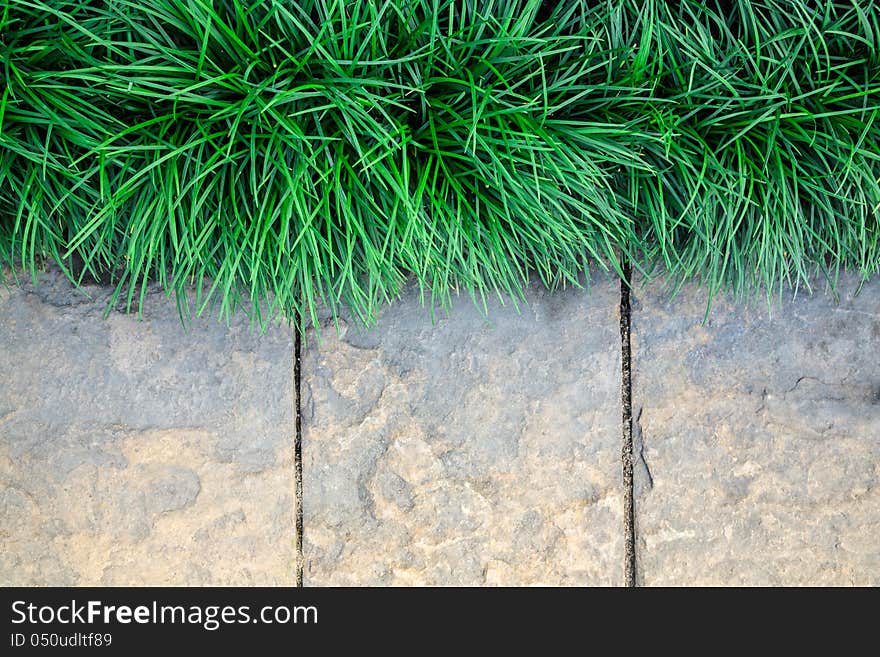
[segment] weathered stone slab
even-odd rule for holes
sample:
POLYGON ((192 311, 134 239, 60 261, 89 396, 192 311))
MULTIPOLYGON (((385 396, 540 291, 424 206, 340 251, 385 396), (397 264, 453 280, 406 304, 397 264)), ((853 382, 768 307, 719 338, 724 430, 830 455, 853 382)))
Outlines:
POLYGON ((620 445, 618 285, 606 279, 594 283, 591 291, 531 292, 521 313, 492 301, 487 321, 467 297, 456 300, 448 316, 441 315, 434 326, 413 288, 382 314, 376 328, 367 332, 341 321, 339 334, 331 324, 309 337, 303 364, 304 442, 305 585, 586 584, 621 584, 623 575, 623 535, 620 445))
POLYGON ((637 567, 643 584, 798 585, 880 583, 880 279, 867 283, 856 297, 857 281, 851 277, 840 281, 840 303, 820 284, 812 296, 802 291, 769 309, 765 300, 747 306, 722 297, 715 300, 707 323, 703 325, 707 296, 688 285, 672 301, 659 286, 639 284, 635 290, 633 314, 635 449, 644 457, 636 462, 637 567))
POLYGON ((105 288, 88 288, 93 300, 76 291, 58 274, 46 273, 36 286, 0 291, 0 505, 0 580, 4 585, 251 584, 293 584, 295 573, 295 537, 293 525, 293 331, 275 326, 261 337, 240 314, 227 327, 213 319, 194 319, 186 331, 181 325, 174 302, 153 291, 146 297, 143 321, 117 312, 102 320, 108 297, 105 288))

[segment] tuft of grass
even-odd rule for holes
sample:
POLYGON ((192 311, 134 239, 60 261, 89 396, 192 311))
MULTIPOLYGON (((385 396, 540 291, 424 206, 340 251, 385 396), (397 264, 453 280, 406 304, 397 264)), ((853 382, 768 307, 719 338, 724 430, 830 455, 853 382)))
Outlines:
POLYGON ((591 261, 620 271, 623 258, 644 272, 666 271, 677 281, 698 277, 714 291, 806 283, 813 272, 853 268, 868 276, 880 270, 880 7, 875 0, 604 1, 474 0, 151 0, 0 0, 0 262, 36 269, 47 259, 57 262, 74 283, 109 277, 127 306, 137 305, 151 279, 183 298, 193 288, 198 313, 216 303, 222 316, 242 308, 262 319, 266 312, 317 319, 316 306, 346 307, 365 323, 413 277, 433 303, 445 303, 452 289, 467 289, 477 301, 491 294, 518 295, 532 277, 549 286, 577 283, 591 261))

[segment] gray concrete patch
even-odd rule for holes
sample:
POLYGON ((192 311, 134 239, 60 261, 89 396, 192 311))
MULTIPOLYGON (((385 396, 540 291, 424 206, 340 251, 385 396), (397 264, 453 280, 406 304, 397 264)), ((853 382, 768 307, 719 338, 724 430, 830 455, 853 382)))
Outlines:
POLYGON ((551 294, 534 288, 521 312, 492 301, 487 321, 466 297, 456 301, 450 315, 433 325, 414 288, 381 315, 377 328, 364 332, 342 320, 340 334, 328 323, 319 337, 309 334, 303 360, 305 567, 305 585, 509 584, 621 584, 623 576, 623 528, 619 449, 620 445, 618 283, 603 278, 588 291, 568 290, 551 294))
POLYGON ((707 324, 703 324, 707 295, 688 285, 672 301, 659 286, 638 284, 633 295, 633 371, 636 467, 635 472, 638 571, 643 584, 759 584, 880 584, 880 279, 865 284, 858 295, 855 277, 841 280, 839 302, 820 284, 814 295, 803 293, 773 306, 769 316, 766 302, 749 305, 716 298, 707 324))
MULTIPOLYGON (((301 363, 304 457, 305 584, 622 584, 624 559, 623 489, 621 481, 619 286, 603 278, 589 291, 531 289, 521 310, 492 301, 486 320, 465 297, 433 324, 414 289, 383 311, 377 328, 365 332, 345 321, 308 334, 301 363)), ((147 295, 144 320, 114 312, 104 319, 109 290, 90 286, 83 295, 51 271, 34 286, 0 290, 0 584, 292 584, 296 578, 293 337, 291 329, 274 327, 261 337, 240 314, 227 327, 209 318, 181 327, 175 304, 154 290, 147 295)), ((855 294, 856 279, 841 282, 841 302, 823 288, 773 306, 718 298, 705 325, 706 294, 689 285, 673 301, 659 285, 637 284, 632 307, 635 520, 638 579, 641 584, 880 584, 880 279, 855 294)))
POLYGON ((227 327, 213 319, 194 319, 186 331, 181 325, 175 303, 154 290, 147 295, 143 320, 116 312, 103 319, 109 290, 93 286, 77 293, 58 273, 42 274, 37 287, 5 288, 0 296, 0 381, 0 583, 5 585, 250 584, 292 584, 295 564, 292 461, 293 425, 292 330, 275 326, 262 336, 251 330, 248 318, 238 314, 227 327))

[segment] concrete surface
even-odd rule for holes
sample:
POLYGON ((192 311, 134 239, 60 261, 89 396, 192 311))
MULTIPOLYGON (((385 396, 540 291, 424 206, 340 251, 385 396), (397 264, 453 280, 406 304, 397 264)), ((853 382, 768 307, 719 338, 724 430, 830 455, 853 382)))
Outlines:
POLYGON ((294 581, 295 548, 292 464, 293 426, 292 331, 276 327, 260 338, 251 333, 247 318, 237 317, 228 329, 214 320, 194 320, 188 332, 181 327, 175 303, 154 292, 146 297, 144 320, 114 312, 102 320, 108 299, 105 289, 89 287, 93 301, 75 291, 58 274, 43 274, 38 286, 0 290, 0 382, 0 581, 3 585, 290 584, 294 581))
POLYGON ((591 293, 572 289, 553 295, 534 289, 520 315, 513 307, 491 303, 488 322, 467 298, 458 299, 449 315, 432 326, 413 289, 400 302, 384 310, 377 327, 366 333, 344 323, 340 334, 326 326, 319 339, 312 333, 303 359, 304 437, 305 585, 342 585, 621 584, 623 572, 622 500, 620 462, 618 284, 607 280, 594 283, 591 293))
POLYGON ((856 297, 857 281, 849 276, 840 283, 840 303, 820 284, 813 295, 788 296, 769 313, 765 301, 747 306, 722 297, 715 300, 708 323, 703 324, 707 296, 693 286, 685 287, 673 301, 659 286, 638 285, 633 294, 633 409, 637 455, 635 471, 637 557, 640 582, 647 585, 713 584, 725 585, 880 584, 880 280, 866 284, 856 297))
MULTIPOLYGON (((305 584, 622 584, 624 562, 624 513, 621 469, 619 291, 617 282, 599 280, 591 291, 531 292, 521 312, 491 301, 487 320, 464 298, 434 325, 413 291, 383 311, 377 328, 365 332, 345 322, 309 333, 302 354, 304 541, 299 547, 295 524, 293 331, 276 326, 260 337, 240 315, 228 327, 209 318, 182 329, 175 304, 154 291, 147 296, 143 321, 114 311, 104 320, 108 291, 94 286, 77 293, 57 274, 46 273, 37 286, 0 290, 0 584, 294 584, 300 549, 304 551, 305 584)), ((635 286, 632 314, 637 576, 640 584, 880 584, 880 280, 873 280, 854 297, 855 279, 844 279, 840 304, 822 288, 773 307, 718 298, 705 325, 705 293, 686 286, 673 301, 658 284, 635 286)))

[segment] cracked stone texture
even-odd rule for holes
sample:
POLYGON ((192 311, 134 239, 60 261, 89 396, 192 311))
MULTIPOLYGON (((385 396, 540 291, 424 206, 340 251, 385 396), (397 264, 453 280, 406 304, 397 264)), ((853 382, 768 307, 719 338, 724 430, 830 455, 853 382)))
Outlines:
POLYGON ((811 296, 803 291, 769 307, 763 298, 748 307, 722 297, 714 300, 708 322, 703 325, 707 295, 688 285, 672 300, 660 286, 639 284, 634 292, 633 329, 636 505, 638 570, 644 585, 817 585, 880 584, 880 279, 865 284, 856 297, 857 278, 842 278, 839 303, 820 283, 811 296))
POLYGON ((488 322, 467 298, 456 299, 449 315, 441 313, 434 325, 414 288, 383 312, 376 328, 366 332, 341 320, 339 333, 328 321, 320 336, 308 335, 303 367, 305 585, 621 584, 623 575, 623 531, 620 458, 619 284, 602 278, 588 291, 568 289, 554 294, 532 289, 519 315, 513 307, 490 302, 488 322))
POLYGON ((274 325, 262 336, 240 315, 228 327, 213 319, 193 319, 187 332, 180 324, 176 304, 155 290, 145 298, 144 319, 116 312, 103 319, 109 296, 105 288, 87 287, 91 299, 73 289, 58 273, 41 274, 38 287, 0 288, 0 381, 0 581, 3 585, 292 584, 295 576, 295 535, 293 523, 292 431, 293 425, 292 331, 274 325))

